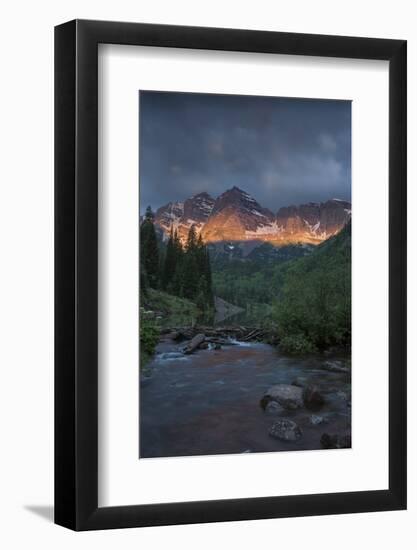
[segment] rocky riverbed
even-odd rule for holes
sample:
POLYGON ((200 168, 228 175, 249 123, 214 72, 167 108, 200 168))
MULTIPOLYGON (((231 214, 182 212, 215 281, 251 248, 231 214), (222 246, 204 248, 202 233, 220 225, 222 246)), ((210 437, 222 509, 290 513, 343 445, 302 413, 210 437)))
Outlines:
POLYGON ((176 331, 167 331, 157 348, 155 357, 148 366, 148 376, 142 377, 140 387, 140 458, 211 454, 345 448, 351 446, 351 375, 349 362, 342 356, 296 358, 281 354, 275 346, 256 341, 259 335, 244 327, 240 335, 228 332, 206 334, 194 329, 187 334, 176 331))

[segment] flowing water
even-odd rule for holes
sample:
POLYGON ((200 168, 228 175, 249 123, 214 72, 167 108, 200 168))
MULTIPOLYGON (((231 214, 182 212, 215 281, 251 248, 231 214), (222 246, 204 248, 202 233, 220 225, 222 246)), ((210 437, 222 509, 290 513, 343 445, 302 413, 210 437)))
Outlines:
POLYGON ((320 438, 324 432, 331 434, 350 434, 350 374, 329 372, 320 368, 326 359, 322 357, 296 358, 283 355, 272 346, 261 343, 236 343, 217 349, 200 350, 191 355, 183 355, 178 346, 171 342, 161 342, 158 346, 156 356, 149 365, 151 376, 140 383, 140 458, 234 453, 321 449, 320 438), (290 384, 298 377, 302 383, 313 383, 318 385, 325 399, 325 405, 316 413, 304 408, 271 416, 261 408, 260 401, 267 389, 274 384, 290 384), (277 418, 288 418, 297 422, 304 434, 297 442, 285 442, 272 438, 267 432, 277 418), (319 425, 312 425, 312 415, 319 415, 326 422, 319 425))

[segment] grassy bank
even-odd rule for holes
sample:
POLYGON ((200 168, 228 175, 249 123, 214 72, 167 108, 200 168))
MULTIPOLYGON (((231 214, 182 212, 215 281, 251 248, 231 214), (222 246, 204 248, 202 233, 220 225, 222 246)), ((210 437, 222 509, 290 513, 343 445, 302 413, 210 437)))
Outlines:
POLYGON ((197 306, 188 299, 180 298, 158 290, 151 289, 147 289, 146 296, 142 296, 140 315, 140 366, 143 371, 152 358, 159 340, 160 330, 164 328, 168 328, 176 326, 186 326, 193 325, 201 313, 197 306))
POLYGON ((159 327, 162 328, 180 325, 193 325, 201 314, 201 312, 195 303, 185 298, 181 298, 162 291, 152 289, 148 289, 147 296, 144 297, 142 307, 154 317, 157 322, 159 327))

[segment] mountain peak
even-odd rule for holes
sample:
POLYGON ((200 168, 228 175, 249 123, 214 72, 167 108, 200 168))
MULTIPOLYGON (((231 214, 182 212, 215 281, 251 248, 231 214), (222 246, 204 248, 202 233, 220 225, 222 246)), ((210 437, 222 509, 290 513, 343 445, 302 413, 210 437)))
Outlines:
POLYGON ((252 198, 251 195, 242 189, 235 185, 233 187, 227 190, 223 193, 223 195, 230 194, 234 194, 232 195, 247 197, 252 198))
POLYGON ((268 242, 279 247, 291 243, 303 243, 318 244, 341 230, 351 217, 351 202, 340 199, 331 199, 321 203, 311 202, 297 206, 296 205, 280 208, 276 215, 262 206, 248 193, 235 185, 214 199, 206 192, 201 192, 189 198, 182 203, 170 203, 157 210, 155 221, 167 238, 172 227, 176 229, 181 239, 186 240, 190 227, 194 225, 198 233, 202 233, 203 239, 207 242, 236 241, 268 242))
POLYGON ((205 191, 198 193, 192 196, 189 200, 193 200, 199 198, 208 198, 212 199, 212 197, 205 191))
POLYGON ((264 210, 257 202, 253 197, 243 190, 236 186, 234 186, 227 190, 220 195, 216 200, 214 205, 212 214, 213 214, 229 206, 233 205, 244 210, 255 210, 261 212, 264 210))
POLYGON ((256 200, 248 193, 237 186, 233 186, 225 191, 216 199, 216 203, 220 201, 227 200, 243 202, 246 201, 253 203, 259 206, 256 200))

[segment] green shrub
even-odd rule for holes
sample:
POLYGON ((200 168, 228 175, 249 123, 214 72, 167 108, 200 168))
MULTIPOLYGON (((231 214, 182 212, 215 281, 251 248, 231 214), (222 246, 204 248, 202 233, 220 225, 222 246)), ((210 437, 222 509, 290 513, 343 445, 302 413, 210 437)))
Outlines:
POLYGON ((287 353, 299 355, 309 354, 317 352, 316 346, 302 334, 295 334, 283 337, 280 342, 280 349, 287 353))
POLYGON ((141 352, 151 356, 154 352, 159 339, 159 330, 154 320, 148 318, 144 315, 141 315, 140 324, 140 338, 141 352))

